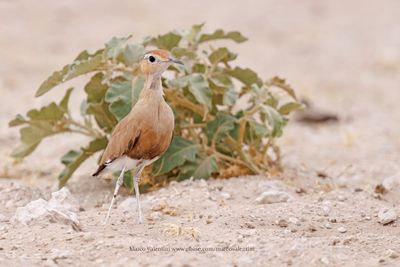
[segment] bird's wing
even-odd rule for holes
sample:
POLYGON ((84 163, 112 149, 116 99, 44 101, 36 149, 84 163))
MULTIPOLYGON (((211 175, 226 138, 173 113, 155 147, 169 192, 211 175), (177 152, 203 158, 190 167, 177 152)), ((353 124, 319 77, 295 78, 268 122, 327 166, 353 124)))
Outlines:
POLYGON ((108 144, 102 156, 101 160, 100 165, 102 165, 108 161, 111 161, 126 154, 134 148, 137 144, 139 140, 141 131, 141 125, 139 121, 133 122, 127 120, 129 120, 128 116, 117 125, 113 131, 108 144))

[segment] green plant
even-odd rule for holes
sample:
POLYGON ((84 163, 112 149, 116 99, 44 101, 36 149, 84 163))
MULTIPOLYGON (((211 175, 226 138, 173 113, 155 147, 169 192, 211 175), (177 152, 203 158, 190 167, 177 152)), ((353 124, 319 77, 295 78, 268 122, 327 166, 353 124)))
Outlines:
POLYGON ((236 175, 243 173, 265 173, 279 167, 280 157, 279 150, 274 142, 275 138, 281 136, 289 113, 301 107, 292 88, 284 80, 276 77, 265 81, 251 69, 231 66, 237 55, 224 47, 217 47, 218 41, 223 39, 241 43, 247 40, 241 33, 218 30, 210 34, 201 32, 203 25, 195 25, 185 31, 175 31, 154 37, 149 37, 140 43, 128 43, 130 37, 122 38, 112 38, 104 47, 91 54, 85 50, 78 55, 72 63, 55 72, 41 84, 35 96, 41 96, 58 85, 85 74, 90 74, 91 78, 84 87, 86 98, 82 100, 81 111, 82 118, 78 120, 71 115, 68 104, 73 88, 68 89, 59 103, 53 102, 39 109, 31 109, 26 116, 18 115, 8 125, 13 126, 22 126, 20 133, 21 144, 13 151, 12 156, 16 158, 23 158, 31 154, 44 138, 62 133, 74 133, 88 136, 93 139, 87 146, 67 152, 60 160, 66 166, 59 176, 60 187, 64 185, 78 167, 88 158, 105 148, 108 137, 116 123, 126 115, 137 100, 144 83, 138 64, 147 48, 156 47, 168 50, 176 57, 186 62, 184 67, 170 67, 170 78, 163 78, 165 97, 174 110, 176 118, 175 136, 167 152, 153 165, 150 176, 164 181, 168 178, 181 179, 236 175))

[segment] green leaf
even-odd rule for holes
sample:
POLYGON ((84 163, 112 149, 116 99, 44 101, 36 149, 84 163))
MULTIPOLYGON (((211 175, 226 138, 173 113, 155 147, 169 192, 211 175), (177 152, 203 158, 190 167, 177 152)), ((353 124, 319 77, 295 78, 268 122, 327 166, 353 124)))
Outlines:
POLYGON ((35 109, 31 110, 27 113, 27 116, 32 120, 41 120, 56 121, 62 119, 64 115, 64 112, 56 103, 52 102, 47 106, 43 107, 39 110, 35 109))
POLYGON ((105 45, 106 49, 106 54, 107 58, 116 60, 124 51, 126 43, 131 37, 132 36, 128 36, 126 37, 114 37, 108 41, 105 45))
POLYGON ((61 160, 65 167, 58 177, 59 181, 59 187, 63 187, 75 171, 84 161, 90 157, 95 153, 102 150, 107 146, 107 140, 104 136, 103 138, 98 138, 90 142, 87 147, 83 147, 80 151, 72 150, 67 153, 63 156, 61 160))
POLYGON ((103 100, 99 103, 89 103, 87 109, 87 114, 92 115, 95 117, 96 122, 100 128, 107 132, 111 132, 114 127, 117 123, 117 120, 114 116, 109 110, 109 104, 105 102, 103 100))
POLYGON ((17 114, 15 118, 9 122, 9 127, 13 127, 18 126, 24 124, 28 122, 22 115, 18 114, 17 114))
POLYGON ((204 25, 204 23, 200 24, 197 24, 193 25, 187 35, 185 35, 185 38, 188 42, 193 43, 197 42, 199 33, 200 33, 204 25))
POLYGON ((175 136, 172 141, 168 149, 160 159, 156 161, 153 165, 153 174, 158 175, 166 173, 177 167, 182 165, 185 161, 194 161, 196 156, 199 151, 199 144, 190 141, 178 136, 175 136))
POLYGON ((59 105, 60 108, 64 113, 68 111, 68 107, 70 96, 72 92, 73 88, 69 88, 61 101, 59 105))
POLYGON ((184 178, 184 179, 192 177, 195 179, 207 179, 214 173, 218 171, 218 167, 217 160, 215 155, 211 155, 204 158, 198 158, 197 157, 196 162, 192 162, 188 163, 183 166, 181 172, 179 177, 178 175, 178 179, 180 179, 184 178))
POLYGON ((177 58, 185 58, 185 57, 192 60, 196 59, 197 55, 193 50, 186 48, 178 47, 174 47, 171 52, 173 56, 175 56, 177 58))
POLYGON ((223 105, 226 105, 231 106, 235 104, 238 99, 239 95, 234 89, 232 86, 224 95, 223 100, 223 105))
POLYGON ((303 105, 301 103, 297 102, 290 102, 281 106, 278 111, 283 115, 287 115, 296 110, 299 110, 303 108, 303 105))
POLYGON ((105 84, 103 84, 104 74, 100 72, 91 77, 90 81, 85 85, 84 89, 87 95, 87 103, 100 103, 105 96, 106 93, 109 87, 105 84))
POLYGON ((253 120, 249 120, 248 123, 249 128, 248 126, 247 138, 253 141, 254 140, 262 141, 261 140, 262 138, 267 137, 270 133, 270 132, 266 126, 257 122, 253 120))
POLYGON ((207 81, 204 75, 198 74, 191 74, 190 77, 189 81, 190 83, 189 90, 193 95, 198 102, 202 104, 207 106, 210 110, 212 106, 212 95, 207 81))
POLYGON ((268 121, 272 129, 271 134, 272 137, 278 137, 282 135, 282 131, 283 127, 286 123, 286 122, 280 113, 275 109, 269 106, 265 105, 261 105, 263 109, 263 113, 265 113, 268 121))
POLYGON ((11 156, 15 158, 23 158, 31 154, 36 148, 40 143, 40 141, 36 141, 38 142, 28 143, 22 143, 19 145, 12 151, 11 156))
POLYGON ((173 48, 178 46, 182 37, 182 36, 177 34, 173 32, 169 32, 169 33, 162 35, 160 35, 154 38, 149 39, 149 40, 144 42, 145 46, 149 45, 153 45, 157 47, 162 49, 169 50, 169 51, 173 48))
POLYGON ((140 62, 143 57, 145 52, 145 48, 140 44, 128 44, 125 48, 123 55, 124 55, 123 60, 124 63, 129 66, 130 65, 136 64, 140 62))
MULTIPOLYGON (((72 64, 64 66, 62 70, 54 72, 50 77, 41 84, 35 95, 36 97, 40 96, 44 94, 56 86, 78 76, 100 69, 105 66, 105 62, 103 59, 103 54, 95 54, 95 55, 86 59, 74 61, 72 64)), ((77 58, 84 58, 82 52, 77 58)))
POLYGON ((64 77, 62 82, 64 82, 71 79, 79 76, 99 69, 105 65, 105 62, 102 54, 100 54, 86 60, 80 61, 75 61, 73 64, 69 65, 69 67, 68 71, 64 77))
POLYGON ((53 124, 49 122, 45 121, 35 121, 34 123, 30 122, 30 126, 22 128, 20 131, 20 136, 21 144, 12 151, 11 156, 15 158, 23 158, 27 156, 33 152, 43 139, 47 137, 61 132, 65 132, 66 130, 61 128, 61 129, 54 128, 53 124))
POLYGON ((111 132, 114 126, 116 125, 117 121, 113 114, 109 111, 109 104, 105 102, 104 98, 108 88, 108 86, 102 82, 104 77, 103 73, 98 73, 92 77, 90 81, 86 84, 85 89, 87 96, 86 114, 94 116, 96 121, 98 125, 101 129, 105 129, 106 132, 111 132))
POLYGON ((40 109, 33 109, 27 112, 27 119, 20 115, 10 122, 10 126, 15 126, 25 124, 29 126, 20 129, 20 136, 21 144, 13 150, 11 156, 17 158, 22 158, 31 154, 44 138, 58 133, 65 132, 69 130, 66 124, 64 115, 67 110, 64 108, 67 104, 71 89, 69 89, 59 105, 53 102, 48 105, 43 107, 40 109))
POLYGON ((227 62, 236 59, 237 56, 238 55, 231 52, 226 48, 225 47, 221 47, 211 53, 208 58, 212 64, 216 64, 220 62, 227 62))
POLYGON ((117 119, 119 121, 127 115, 130 111, 132 107, 132 90, 131 86, 132 82, 131 80, 127 80, 123 77, 118 77, 113 79, 111 83, 111 88, 107 92, 105 96, 105 101, 110 104, 109 109, 111 112, 117 119))
POLYGON ((56 86, 62 83, 64 80, 65 75, 67 74, 69 69, 69 65, 67 65, 63 67, 62 70, 53 72, 54 73, 44 81, 40 86, 35 95, 37 97, 42 95, 49 91, 56 86))
POLYGON ((215 119, 207 123, 206 132, 207 130, 207 137, 209 141, 210 145, 212 143, 216 143, 222 140, 230 131, 234 129, 236 120, 236 118, 232 116, 221 111, 219 111, 216 115, 215 119))
POLYGON ((228 39, 232 40, 238 43, 243 43, 241 42, 247 41, 247 38, 243 36, 240 32, 236 31, 233 31, 225 33, 222 29, 219 29, 214 32, 215 33, 209 34, 204 34, 200 36, 199 43, 205 42, 213 40, 228 39))
POLYGON ((265 83, 269 86, 275 86, 287 92, 293 99, 297 100, 297 98, 293 89, 290 85, 286 83, 285 79, 283 79, 277 76, 276 76, 272 78, 267 82, 265 83))
POLYGON ((236 67, 233 69, 225 69, 225 73, 235 78, 240 81, 244 84, 248 86, 252 85, 254 83, 259 84, 257 85, 261 86, 262 82, 260 78, 258 77, 257 73, 252 70, 248 68, 242 69, 244 68, 236 67))

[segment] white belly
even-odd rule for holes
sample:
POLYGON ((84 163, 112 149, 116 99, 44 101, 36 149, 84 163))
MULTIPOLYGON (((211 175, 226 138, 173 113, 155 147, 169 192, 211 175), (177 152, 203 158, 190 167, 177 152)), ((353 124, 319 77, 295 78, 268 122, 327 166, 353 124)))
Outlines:
POLYGON ((106 170, 113 172, 120 171, 125 167, 125 171, 135 169, 139 167, 139 163, 141 166, 145 166, 149 165, 158 159, 159 157, 149 160, 142 160, 132 159, 127 156, 123 156, 123 157, 118 158, 108 164, 106 162, 106 170))

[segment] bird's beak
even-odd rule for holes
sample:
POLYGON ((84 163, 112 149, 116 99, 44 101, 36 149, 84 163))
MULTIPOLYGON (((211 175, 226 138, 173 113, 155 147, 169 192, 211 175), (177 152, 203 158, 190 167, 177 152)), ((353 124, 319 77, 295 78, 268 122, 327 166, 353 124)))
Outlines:
POLYGON ((178 64, 183 65, 185 64, 181 61, 175 58, 169 58, 169 62, 178 64))

